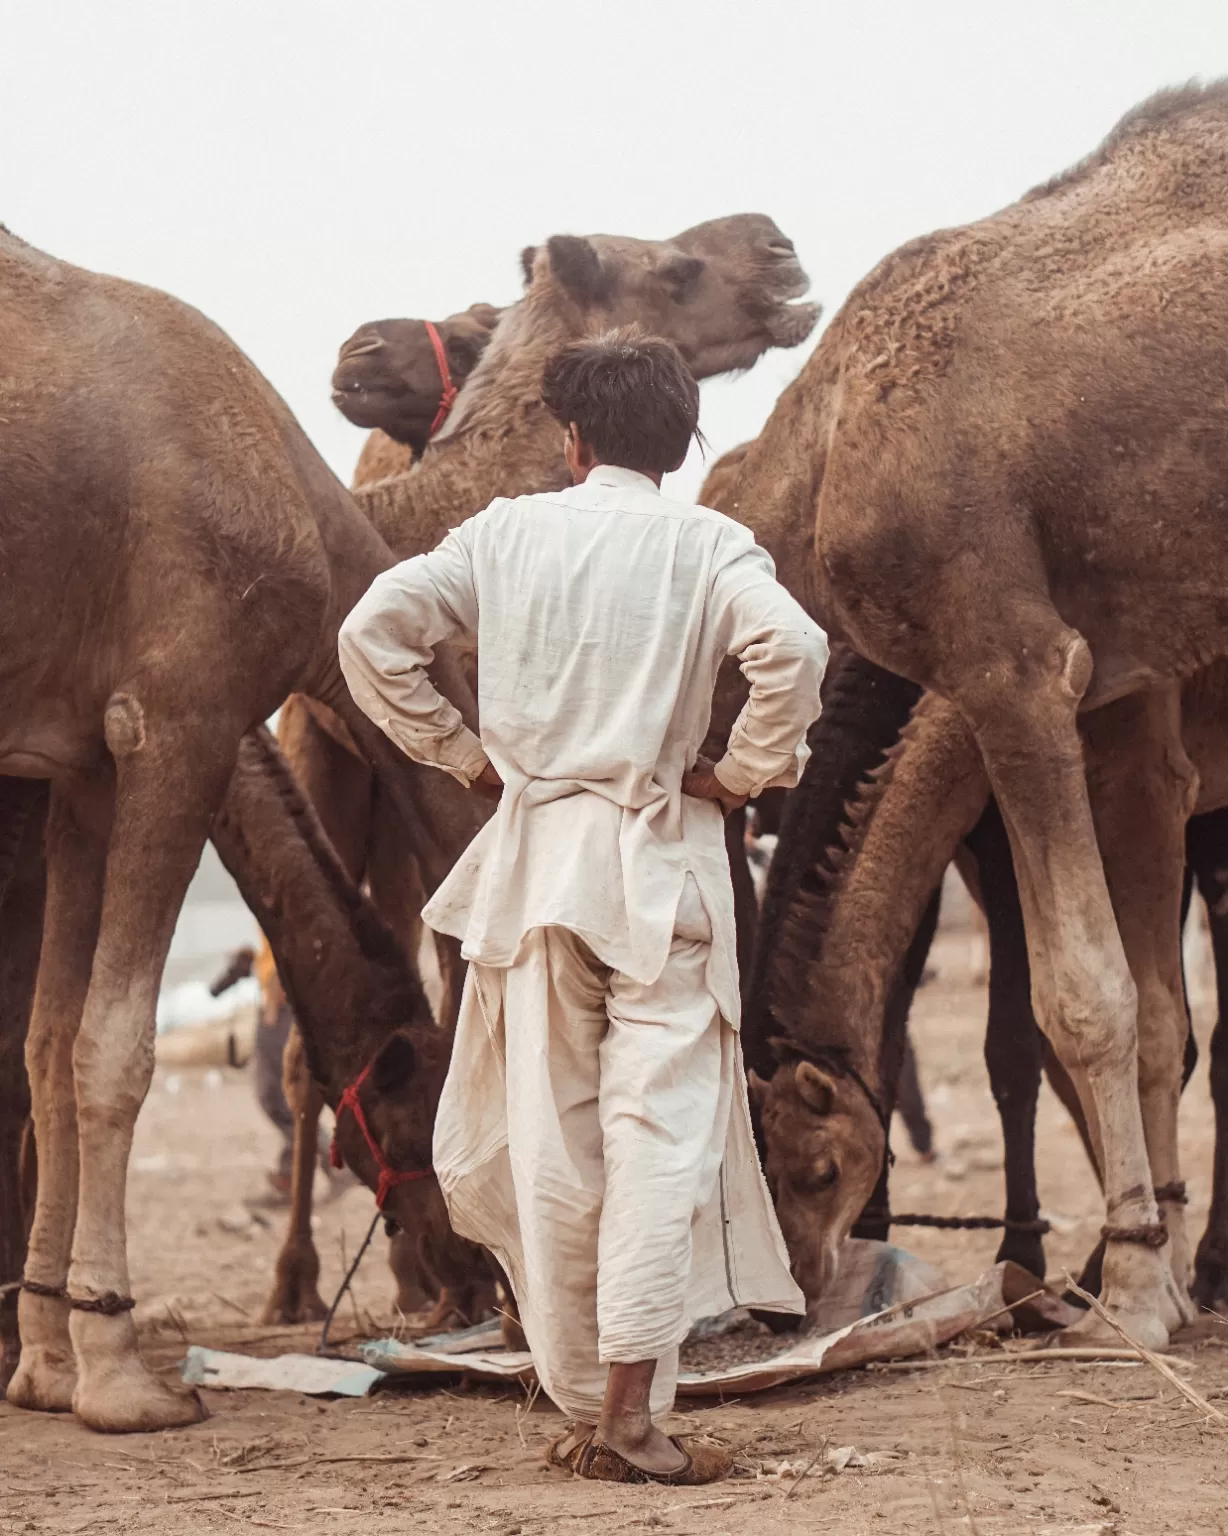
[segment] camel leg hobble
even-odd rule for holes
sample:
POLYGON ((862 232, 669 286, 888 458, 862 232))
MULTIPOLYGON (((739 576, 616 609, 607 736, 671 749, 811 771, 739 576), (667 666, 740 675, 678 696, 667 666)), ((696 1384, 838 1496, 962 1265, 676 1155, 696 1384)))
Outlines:
POLYGON ((73 1051, 80 1158, 78 1215, 68 1285, 72 1306, 70 1328, 78 1374, 72 1409, 91 1428, 119 1432, 171 1427, 197 1421, 204 1413, 196 1396, 164 1385, 141 1361, 133 1318, 125 1233, 126 1174, 135 1121, 153 1073, 156 996, 176 919, 234 764, 238 736, 226 741, 219 725, 208 744, 157 719, 132 696, 119 695, 107 706, 106 737, 116 763, 115 813, 107 856, 102 914, 85 1007, 73 1051))
MULTIPOLYGON (((1010 838, 1026 929, 1035 1015, 1080 1089, 1095 1141, 1103 1150, 1108 1225, 1115 1233, 1157 1237, 1160 1231, 1140 1107, 1137 1072, 1137 995, 1112 907, 1091 813, 1076 713, 1092 677, 1092 658, 1086 642, 1047 608, 1020 604, 1014 613, 986 618, 986 632, 1011 634, 1017 642, 1009 658, 970 669, 962 678, 959 700, 973 727, 1010 838)), ((1117 1239, 1109 1243, 1104 1269, 1104 1302, 1141 1343, 1162 1348, 1176 1316, 1168 1257, 1146 1241, 1117 1239)), ((1092 1315, 1084 1326, 1090 1331, 1108 1330, 1092 1315)))

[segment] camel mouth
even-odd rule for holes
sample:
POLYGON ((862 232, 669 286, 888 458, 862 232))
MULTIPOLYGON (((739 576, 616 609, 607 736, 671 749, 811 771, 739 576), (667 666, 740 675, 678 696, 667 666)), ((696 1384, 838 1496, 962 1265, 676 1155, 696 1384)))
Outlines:
POLYGON ((812 334, 822 313, 822 305, 816 302, 797 300, 780 304, 769 325, 774 344, 779 347, 787 348, 799 345, 812 334))

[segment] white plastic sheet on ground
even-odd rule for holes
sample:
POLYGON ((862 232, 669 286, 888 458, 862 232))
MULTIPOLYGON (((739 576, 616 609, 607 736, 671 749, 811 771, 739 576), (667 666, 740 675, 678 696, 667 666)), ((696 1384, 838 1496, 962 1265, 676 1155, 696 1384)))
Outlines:
POLYGON ((365 1396, 385 1374, 361 1362, 299 1354, 289 1354, 266 1359, 190 1345, 182 1370, 183 1381, 190 1385, 210 1388, 288 1390, 313 1395, 365 1396))

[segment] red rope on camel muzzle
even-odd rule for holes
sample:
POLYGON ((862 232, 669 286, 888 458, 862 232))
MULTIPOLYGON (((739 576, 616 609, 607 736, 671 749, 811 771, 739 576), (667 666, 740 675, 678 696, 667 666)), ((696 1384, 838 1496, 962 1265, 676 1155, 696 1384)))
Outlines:
POLYGON ((431 321, 423 321, 424 325, 434 351, 441 379, 442 392, 438 409, 430 427, 428 436, 433 437, 446 420, 459 391, 452 381, 445 348, 436 326, 431 321))
POLYGON ((330 1163, 336 1170, 345 1166, 336 1139, 342 1113, 348 1108, 353 1114, 379 1170, 379 1178, 376 1193, 377 1209, 382 1212, 389 1194, 397 1186, 433 1176, 433 1168, 401 1171, 392 1168, 372 1134, 359 1099, 359 1091, 372 1070, 372 1063, 368 1063, 354 1083, 344 1089, 335 1112, 334 1130, 330 1150, 330 1163))

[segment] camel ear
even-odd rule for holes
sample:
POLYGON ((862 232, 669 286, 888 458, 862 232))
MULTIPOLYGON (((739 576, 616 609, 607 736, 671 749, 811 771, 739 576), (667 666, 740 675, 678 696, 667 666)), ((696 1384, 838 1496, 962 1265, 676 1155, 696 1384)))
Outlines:
POLYGON ((537 247, 530 245, 523 248, 520 254, 520 259, 523 281, 526 287, 532 283, 533 271, 537 255, 537 247))
POLYGON ((752 1068, 747 1073, 748 1094, 755 1107, 763 1108, 769 1089, 769 1084, 752 1068))
POLYGON ((834 1106, 836 1095, 836 1086, 833 1078, 810 1062, 804 1060, 797 1063, 795 1070, 795 1083, 799 1096, 816 1114, 823 1115, 829 1114, 834 1106))
POLYGON ((416 1057, 413 1043, 406 1034, 397 1031, 386 1041, 372 1063, 371 1076, 372 1085, 378 1094, 386 1096, 398 1094, 406 1088, 415 1068, 416 1057))
POLYGON ((551 271, 569 296, 581 303, 596 303, 609 293, 610 282, 596 250, 588 239, 573 236, 557 235, 551 237, 547 245, 551 271))
POLYGON ((658 266, 657 273, 679 299, 693 287, 704 270, 706 264, 701 258, 679 255, 665 258, 658 266))
MULTIPOLYGON (((485 331, 492 332, 496 328, 503 312, 502 308, 486 303, 478 302, 470 306, 466 314, 485 331)), ((530 272, 532 256, 535 248, 528 246, 522 255, 530 257, 530 272)))

